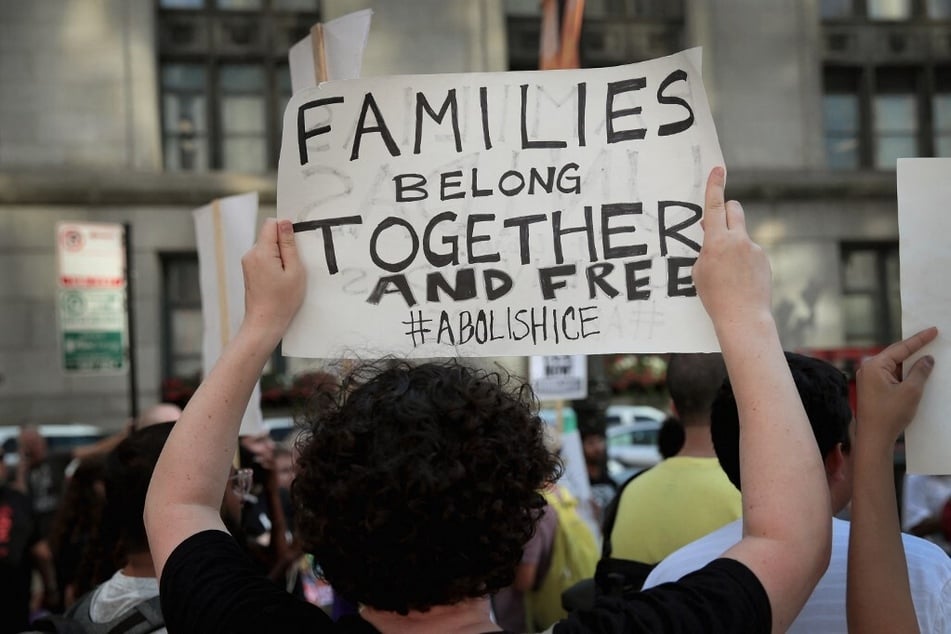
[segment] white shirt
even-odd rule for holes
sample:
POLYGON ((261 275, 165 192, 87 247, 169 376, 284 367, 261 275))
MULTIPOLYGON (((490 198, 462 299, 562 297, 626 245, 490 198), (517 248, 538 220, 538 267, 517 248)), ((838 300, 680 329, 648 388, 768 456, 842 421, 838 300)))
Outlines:
MULTIPOLYGON (((927 633, 951 633, 951 559, 938 547, 924 539, 902 534, 908 567, 911 591, 920 629, 927 633)), ((788 632, 806 634, 821 633, 826 634, 847 633, 846 609, 846 588, 847 560, 850 523, 833 517, 832 553, 829 567, 788 632)), ((740 541, 742 534, 742 520, 737 520, 679 549, 660 562, 647 578, 644 589, 668 582, 672 582, 718 558, 728 549, 740 541)))
MULTIPOLYGON (((97 588, 90 604, 90 618, 95 623, 106 623, 142 601, 159 595, 159 584, 157 579, 153 577, 131 577, 124 575, 121 571, 117 571, 112 577, 97 588)), ((159 634, 167 634, 164 627, 155 631, 159 634)))
MULTIPOLYGON (((905 474, 902 502, 902 530, 908 530, 927 519, 940 516, 944 506, 951 496, 951 476, 936 476, 905 474)), ((923 536, 951 553, 951 546, 941 533, 923 536)))

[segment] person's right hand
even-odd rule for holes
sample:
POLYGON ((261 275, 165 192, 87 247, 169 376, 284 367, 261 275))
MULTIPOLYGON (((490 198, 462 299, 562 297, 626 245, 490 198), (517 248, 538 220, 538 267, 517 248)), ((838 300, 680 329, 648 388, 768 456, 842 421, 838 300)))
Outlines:
POLYGON ((277 338, 282 337, 301 304, 304 296, 306 276, 296 245, 292 224, 289 220, 267 219, 254 246, 242 258, 245 287, 245 324, 277 338))
POLYGON ((857 436, 875 443, 874 448, 890 451, 898 437, 914 417, 923 392, 925 383, 933 368, 934 361, 931 356, 921 356, 902 380, 902 363, 937 337, 937 329, 933 327, 921 331, 902 341, 894 343, 874 357, 865 361, 856 375, 858 396, 857 405, 857 436))
POLYGON ((714 167, 707 180, 703 217, 701 222, 704 232, 704 241, 698 258, 693 267, 693 279, 703 305, 717 328, 727 323, 741 320, 748 316, 758 317, 770 314, 771 274, 768 260, 762 249, 751 240, 747 234, 743 210, 737 201, 724 202, 725 171, 723 167, 714 167))

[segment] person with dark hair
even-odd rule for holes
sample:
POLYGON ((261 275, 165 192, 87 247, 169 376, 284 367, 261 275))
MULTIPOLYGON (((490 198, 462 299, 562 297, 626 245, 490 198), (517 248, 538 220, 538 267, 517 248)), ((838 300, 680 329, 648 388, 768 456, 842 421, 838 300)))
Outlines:
MULTIPOLYGON (((825 465, 834 514, 848 506, 852 493, 852 466, 851 449, 854 425, 846 378, 838 369, 824 361, 793 353, 785 354, 825 465)), ((927 632, 943 632, 951 621, 951 559, 941 556, 941 551, 924 540, 907 535, 903 537, 919 621, 927 632)), ((804 634, 815 632, 844 634, 848 631, 845 614, 847 557, 850 531, 850 522, 833 518, 833 542, 830 566, 789 631, 804 634)), ((676 551, 658 565, 645 582, 645 588, 676 580, 688 572, 708 563, 742 537, 742 520, 738 520, 676 551)), ((739 490, 741 482, 739 447, 740 426, 736 402, 729 381, 724 386, 713 405, 711 431, 718 458, 730 480, 739 490)))
POLYGON ((94 455, 82 460, 68 481, 61 503, 53 520, 48 541, 63 602, 54 612, 70 607, 78 596, 93 588, 91 574, 83 569, 91 559, 87 553, 92 544, 93 537, 98 532, 105 500, 104 475, 106 455, 94 455))
POLYGON ((582 442, 582 448, 591 491, 591 503, 593 507, 593 515, 597 523, 601 524, 603 511, 617 493, 617 484, 610 476, 608 472, 606 436, 606 422, 602 416, 579 421, 579 430, 582 442))
POLYGON ((612 558, 639 562, 650 565, 655 564, 678 548, 740 517, 742 512, 741 496, 730 483, 717 462, 710 437, 710 407, 726 375, 726 368, 721 354, 671 354, 667 369, 667 388, 671 396, 672 408, 683 426, 684 440, 678 452, 629 482, 621 491, 611 537, 612 558))
MULTIPOLYGON (((142 602, 158 595, 158 581, 150 553, 143 518, 145 498, 155 464, 172 429, 174 423, 157 423, 132 432, 106 457, 103 478, 105 489, 105 504, 96 541, 99 547, 93 556, 95 565, 92 572, 94 581, 98 585, 88 596, 88 602, 79 601, 76 610, 88 610, 88 616, 92 623, 108 623, 142 602)), ((155 631, 164 632, 164 628, 155 631)))
POLYGON ((40 539, 39 526, 34 516, 29 498, 23 493, 13 488, 8 482, 7 466, 3 449, 0 445, 0 589, 0 634, 11 634, 25 630, 29 622, 31 603, 31 580, 35 565, 49 565, 50 560, 48 552, 42 552, 47 543, 40 539))
POLYGON ((682 423, 674 416, 668 416, 663 422, 658 434, 658 450, 663 459, 671 458, 679 453, 683 446, 685 441, 685 432, 682 423))
MULTIPOLYGON (((290 220, 267 220, 256 244, 243 259, 246 289, 244 322, 190 401, 158 461, 147 498, 145 520, 169 630, 185 632, 497 632, 490 618, 488 595, 511 582, 524 543, 533 532, 541 502, 538 491, 557 476, 558 462, 544 447, 542 428, 527 387, 456 364, 395 365, 348 381, 325 411, 316 410, 303 446, 293 492, 301 538, 315 554, 330 583, 361 604, 360 614, 335 623, 320 609, 293 598, 258 575, 226 532, 216 509, 236 450, 240 419, 259 374, 303 301, 305 277, 290 220)), ((829 560, 829 495, 804 413, 783 358, 775 323, 770 314, 770 272, 766 256, 747 236, 740 204, 723 200, 725 170, 716 167, 709 177, 703 223, 705 240, 692 272, 700 299, 710 315, 735 386, 743 424, 743 468, 752 478, 744 493, 748 506, 743 539, 712 564, 674 584, 623 600, 607 597, 590 610, 574 612, 552 627, 556 634, 656 631, 783 631, 804 603, 829 560)))
POLYGON ((900 529, 893 472, 894 446, 899 436, 914 418, 927 381, 934 368, 935 360, 930 354, 916 355, 938 336, 938 329, 931 327, 894 344, 862 364, 857 374, 857 428, 854 446, 854 477, 851 532, 848 557, 847 610, 849 632, 853 634, 931 632, 948 632, 948 620, 933 628, 929 622, 922 622, 911 574, 913 556, 900 529))

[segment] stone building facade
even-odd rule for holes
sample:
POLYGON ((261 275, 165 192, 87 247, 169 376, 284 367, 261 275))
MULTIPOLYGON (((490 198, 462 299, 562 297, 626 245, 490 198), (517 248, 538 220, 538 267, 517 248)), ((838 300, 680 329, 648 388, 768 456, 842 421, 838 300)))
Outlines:
MULTIPOLYGON (((0 423, 81 421, 116 426, 129 414, 128 376, 64 375, 57 329, 55 224, 62 220, 128 223, 132 234, 137 397, 141 406, 159 400, 163 380, 196 369, 195 246, 191 210, 218 196, 258 190, 262 217, 274 214, 278 121, 289 91, 283 51, 313 23, 369 6, 375 11, 363 76, 401 73, 490 71, 531 68, 537 56, 538 8, 536 0, 322 0, 1 0, 0 5, 0 353, 0 423)), ((776 284, 775 310, 787 348, 834 348, 883 344, 898 333, 897 230, 893 156, 951 153, 951 99, 951 28, 945 1, 926 0, 588 0, 581 60, 591 66, 632 62, 696 45, 704 46, 704 75, 728 168, 730 195, 744 202, 752 233, 771 256, 776 284)), ((292 360, 284 370, 291 373, 305 366, 292 360)))

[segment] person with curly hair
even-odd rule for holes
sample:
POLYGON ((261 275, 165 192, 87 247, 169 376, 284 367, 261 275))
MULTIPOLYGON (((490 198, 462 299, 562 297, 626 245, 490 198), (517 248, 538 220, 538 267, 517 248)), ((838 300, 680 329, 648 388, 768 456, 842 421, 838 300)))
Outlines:
MULTIPOLYGON (((236 449, 241 415, 261 370, 303 301, 305 275, 289 220, 268 221, 243 261, 246 287, 245 321, 185 409, 156 466, 145 509, 145 520, 170 632, 472 632, 499 631, 490 618, 489 595, 511 582, 524 544, 533 533, 541 500, 537 491, 558 475, 558 461, 545 450, 541 426, 526 388, 459 364, 385 365, 372 377, 360 376, 342 388, 326 410, 315 409, 311 432, 304 442, 293 493, 301 537, 315 553, 330 584, 361 606, 359 614, 333 622, 320 608, 298 601, 257 574, 222 525, 217 511, 236 449)), ((724 201, 725 170, 716 167, 708 180, 703 224, 706 239, 692 272, 698 293, 713 322, 736 393, 742 425, 745 519, 743 539, 711 564, 677 582, 625 599, 605 596, 591 609, 575 612, 553 626, 554 633, 783 631, 799 611, 829 561, 831 514, 822 463, 785 360, 770 309, 770 269, 764 253, 748 237, 739 203, 724 201)))

